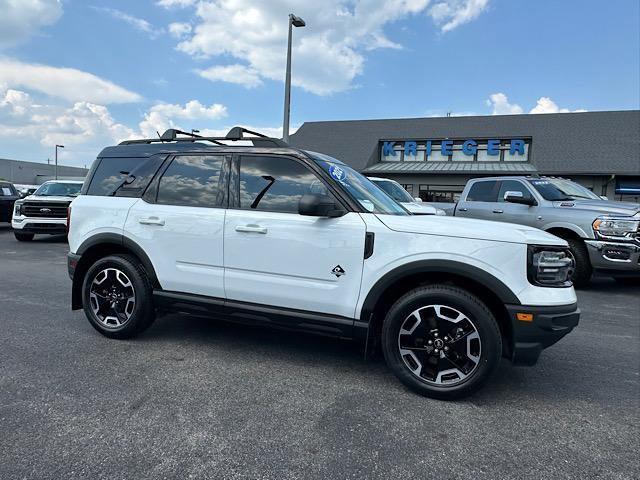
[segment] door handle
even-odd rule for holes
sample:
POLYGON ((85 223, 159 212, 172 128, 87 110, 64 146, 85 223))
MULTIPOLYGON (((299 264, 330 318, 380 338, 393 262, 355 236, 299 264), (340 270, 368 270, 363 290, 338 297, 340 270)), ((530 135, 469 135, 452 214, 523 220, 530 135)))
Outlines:
POLYGON ((493 213, 502 214, 503 212, 503 210, 501 209, 495 209, 494 208, 493 213))
POLYGON ((163 226, 165 225, 165 221, 157 217, 141 217, 143 218, 139 218, 138 222, 143 225, 148 225, 163 226))
POLYGON ((249 224, 251 225, 239 225, 235 227, 235 231, 240 232, 249 233, 253 233, 266 234, 267 232, 267 228, 259 226, 260 225, 249 224))
POLYGON ((464 212, 468 211, 468 208, 460 208, 457 210, 464 212))

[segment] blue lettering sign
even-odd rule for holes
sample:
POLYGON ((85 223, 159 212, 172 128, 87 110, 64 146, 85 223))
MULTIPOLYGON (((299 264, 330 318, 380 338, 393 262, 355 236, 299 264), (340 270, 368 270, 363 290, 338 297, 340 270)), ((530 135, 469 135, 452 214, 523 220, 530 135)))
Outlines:
POLYGON ((430 140, 429 139, 426 143, 426 155, 430 155, 432 150, 432 141, 430 140))
POLYGON ((441 154, 444 156, 452 155, 453 140, 443 140, 441 143, 441 154))
POLYGON ((386 156, 395 156, 396 154, 395 149, 394 151, 395 142, 385 142, 387 141, 383 142, 383 155, 386 156))
POLYGON ((499 148, 501 143, 500 140, 490 139, 492 140, 488 140, 487 145, 487 151, 488 155, 496 156, 500 154, 499 148))
POLYGON ((417 143, 414 141, 407 141, 405 142, 404 151, 405 157, 409 155, 417 156, 417 143))
POLYGON ((524 155, 525 153, 525 141, 520 139, 513 139, 511 140, 510 149, 510 155, 514 155, 516 151, 517 151, 519 155, 524 155))
POLYGON ((473 140, 466 140, 463 145, 462 150, 465 155, 467 155, 472 156, 476 154, 477 150, 477 142, 473 140))

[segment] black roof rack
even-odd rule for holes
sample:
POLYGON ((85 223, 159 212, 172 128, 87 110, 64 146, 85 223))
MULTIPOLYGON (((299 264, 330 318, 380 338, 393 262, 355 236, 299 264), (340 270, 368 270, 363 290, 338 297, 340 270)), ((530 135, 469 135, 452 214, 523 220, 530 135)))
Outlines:
POLYGON ((123 141, 119 145, 145 144, 171 142, 186 142, 207 141, 219 145, 226 146, 225 141, 251 141, 255 147, 288 147, 289 145, 282 140, 274 138, 237 126, 231 129, 225 137, 207 137, 175 129, 168 129, 158 138, 130 140, 123 141), (250 137, 246 137, 245 134, 250 134, 250 137))

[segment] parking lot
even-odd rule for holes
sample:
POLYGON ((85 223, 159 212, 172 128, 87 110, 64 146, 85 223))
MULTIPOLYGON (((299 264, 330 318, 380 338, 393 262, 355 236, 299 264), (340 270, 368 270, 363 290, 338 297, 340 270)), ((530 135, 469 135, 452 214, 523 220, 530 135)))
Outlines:
POLYGON ((387 369, 382 359, 364 362, 360 347, 343 341, 227 324, 197 317, 165 316, 138 339, 120 342, 103 338, 89 325, 82 312, 69 310, 70 284, 66 270, 67 243, 61 237, 41 237, 30 243, 18 243, 7 225, 0 227, 0 478, 151 478, 626 478, 637 478, 640 471, 640 296, 637 287, 622 287, 607 279, 596 280, 590 289, 578 292, 583 317, 577 330, 545 352, 534 368, 514 367, 505 361, 491 382, 478 394, 464 401, 443 402, 420 397, 406 390, 387 369))

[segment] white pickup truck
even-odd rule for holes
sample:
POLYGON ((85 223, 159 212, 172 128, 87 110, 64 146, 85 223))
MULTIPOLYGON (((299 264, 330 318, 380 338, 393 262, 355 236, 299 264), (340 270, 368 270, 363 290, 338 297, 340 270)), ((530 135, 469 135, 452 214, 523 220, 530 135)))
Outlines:
POLYGON ((572 277, 575 286, 583 286, 590 282, 593 271, 611 276, 622 282, 636 281, 640 274, 640 204, 610 201, 595 194, 586 188, 570 180, 553 177, 525 176, 510 176, 473 179, 469 181, 456 204, 447 204, 444 208, 448 215, 462 217, 513 223, 535 227, 553 234, 567 241, 576 264, 572 277))

